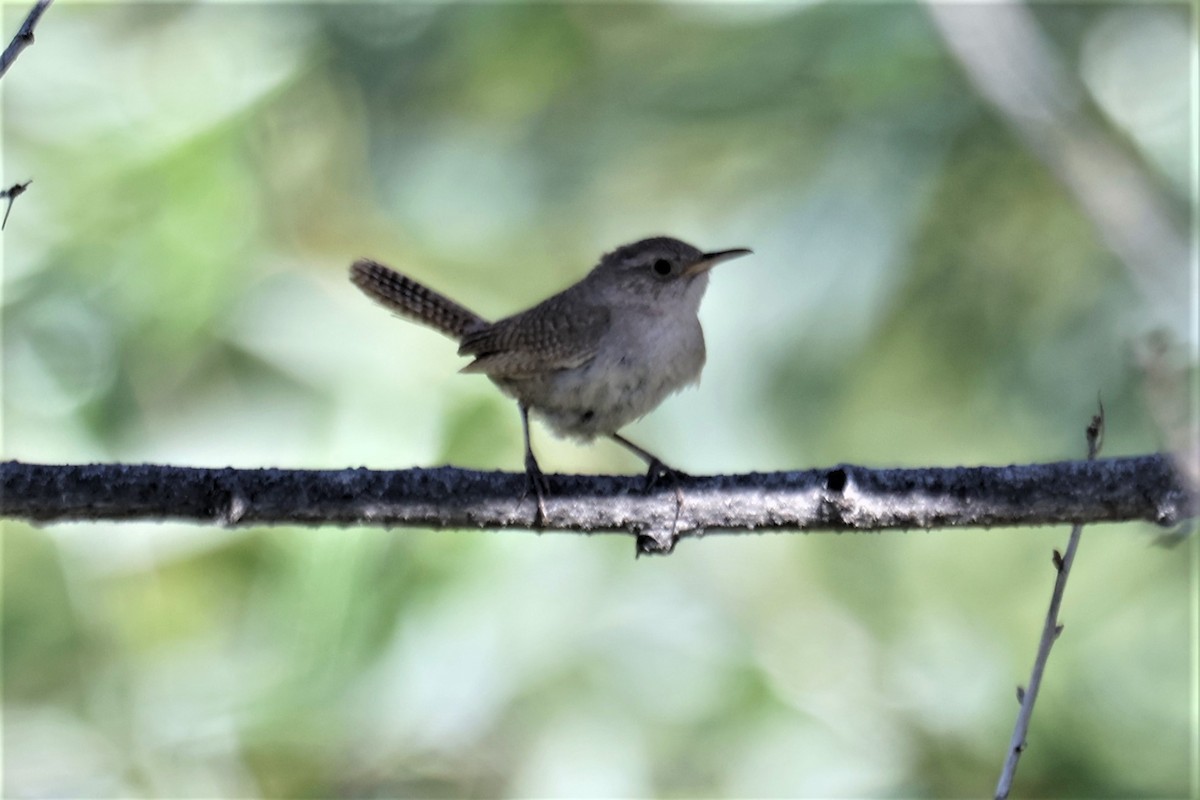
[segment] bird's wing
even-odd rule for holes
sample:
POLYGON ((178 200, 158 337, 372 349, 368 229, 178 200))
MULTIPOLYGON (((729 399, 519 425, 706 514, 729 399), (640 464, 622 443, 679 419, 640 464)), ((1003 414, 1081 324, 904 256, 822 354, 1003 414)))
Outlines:
POLYGON ((462 372, 481 372, 493 377, 520 378, 555 370, 578 368, 594 359, 599 342, 611 323, 609 310, 601 306, 580 303, 574 298, 565 298, 559 294, 528 310, 465 335, 458 353, 476 357, 462 372))

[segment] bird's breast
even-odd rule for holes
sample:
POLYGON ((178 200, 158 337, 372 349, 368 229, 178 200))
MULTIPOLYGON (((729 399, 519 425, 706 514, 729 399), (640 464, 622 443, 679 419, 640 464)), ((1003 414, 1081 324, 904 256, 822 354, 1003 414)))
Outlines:
POLYGON ((704 337, 698 318, 666 320, 651 314, 624 313, 614 315, 611 326, 598 346, 596 356, 585 365, 501 386, 511 394, 523 400, 559 434, 586 440, 613 433, 657 407, 668 395, 698 380, 705 361, 704 337))

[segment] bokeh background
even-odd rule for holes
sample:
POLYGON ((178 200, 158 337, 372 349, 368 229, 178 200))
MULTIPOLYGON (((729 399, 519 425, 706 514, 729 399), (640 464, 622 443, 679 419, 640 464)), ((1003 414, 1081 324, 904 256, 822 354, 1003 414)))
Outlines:
MULTIPOLYGON (((704 380, 625 432, 689 473, 864 465, 996 464, 1077 458, 1099 393, 1108 413, 1106 456, 1179 447, 1172 425, 1195 403, 1194 277, 1186 260, 1196 113, 1189 80, 1196 22, 1185 4, 988 6, 817 4, 190 5, 57 3, 3 83, 3 185, 34 178, 3 232, 3 457, 39 462, 144 461, 206 466, 521 468, 517 409, 481 377, 458 375, 453 343, 374 307, 345 280, 352 259, 369 255, 425 280, 488 317, 516 311, 579 278, 607 248, 648 235, 672 234, 709 249, 750 246, 756 254, 716 270, 702 312, 710 349, 704 380)), ((993 791, 1039 634, 1065 529, 735 536, 687 540, 670 558, 636 559, 628 537, 324 529, 225 530, 175 524, 30 526, 3 522, 3 793, 5 797, 646 796, 962 797, 993 791)), ((1086 529, 1016 789, 1024 797, 1183 797, 1196 790, 1196 540, 1169 548, 1149 525, 1086 529)), ((643 465, 612 443, 580 447, 533 432, 547 471, 634 472, 643 465)), ((18 29, 28 4, 4 5, 5 37, 18 29)))

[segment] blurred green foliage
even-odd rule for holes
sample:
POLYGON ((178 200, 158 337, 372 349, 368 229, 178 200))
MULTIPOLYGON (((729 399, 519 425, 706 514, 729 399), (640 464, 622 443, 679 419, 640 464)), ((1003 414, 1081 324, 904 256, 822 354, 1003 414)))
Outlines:
MULTIPOLYGON (((34 461, 147 460, 196 465, 521 468, 517 410, 481 378, 457 376, 453 344, 374 308, 344 279, 348 262, 365 254, 396 265, 490 317, 513 312, 579 278, 603 250, 650 234, 672 234, 707 248, 753 246, 757 255, 716 272, 703 310, 710 350, 703 388, 674 397, 630 434, 690 473, 785 469, 852 461, 880 465, 1002 463, 1078 457, 1098 391, 1108 410, 1107 455, 1159 449, 1133 354, 1152 315, 1077 203, 973 90, 920 6, 836 4, 55 5, 3 85, 4 183, 34 178, 3 233, 3 457, 34 461)), ((711 538, 687 543, 669 559, 635 561, 625 538, 380 530, 220 531, 169 524, 32 527, 3 523, 4 793, 5 797, 630 796, 958 797, 992 791, 1052 585, 1050 550, 1066 533, 1037 530, 711 538)), ((1195 545, 1155 549, 1143 525, 1087 530, 1017 785, 1022 796, 1185 796, 1194 757, 1195 545)), ((1129 150, 1174 209, 1186 209, 1187 115, 1188 18, 1184 6, 1038 5, 1036 19, 1091 93, 1092 111, 1129 150), (1156 60, 1125 61, 1152 31, 1156 60), (1129 73, 1175 75, 1125 91, 1129 73)), ((534 440, 546 469, 633 472, 641 467, 617 447, 556 442, 539 429, 534 440)), ((5 30, 15 30, 25 9, 6 5, 5 30)))

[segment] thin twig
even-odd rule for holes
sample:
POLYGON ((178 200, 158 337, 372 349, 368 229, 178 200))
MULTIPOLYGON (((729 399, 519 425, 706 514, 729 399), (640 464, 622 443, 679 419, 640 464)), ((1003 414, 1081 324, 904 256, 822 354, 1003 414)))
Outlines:
POLYGON ((34 42, 34 30, 42 15, 53 0, 38 0, 29 13, 18 32, 0 57, 0 77, 2 77, 23 50, 34 42))
POLYGON ((0 231, 5 228, 13 203, 17 197, 24 193, 28 187, 32 182, 32 178, 23 183, 17 183, 7 189, 0 191, 0 197, 8 200, 2 222, 0 222, 0 231))
MULTIPOLYGON (((635 534, 644 551, 669 552, 679 537, 733 531, 876 531, 890 529, 1031 525, 1142 520, 1170 526, 1191 515, 1192 501, 1163 455, 1002 467, 899 469, 874 469, 845 465, 823 470, 679 478, 684 501, 680 509, 671 485, 646 494, 642 477, 548 475, 547 518, 542 530, 635 534)), ((0 516, 40 522, 173 519, 220 525, 357 525, 492 529, 534 528, 534 502, 520 502, 526 481, 523 473, 478 472, 449 467, 395 471, 348 470, 210 469, 149 465, 37 465, 9 461, 0 465, 0 516)))
MULTIPOLYGON (((1075 558, 1083 527, 1082 522, 1076 522, 1072 527, 1065 553, 1053 550, 1052 562, 1058 572, 1028 686, 1018 687, 1017 694, 1020 707, 1007 755, 995 792, 996 800, 1004 800, 1008 797, 1020 757, 1026 746, 1026 737, 1045 668, 1051 649, 1063 629, 1058 616, 1067 580, 1075 558)), ((1086 431, 1089 462, 1094 462, 1102 443, 1104 427, 1104 411, 1101 403, 1098 413, 1094 416, 1086 431)))

